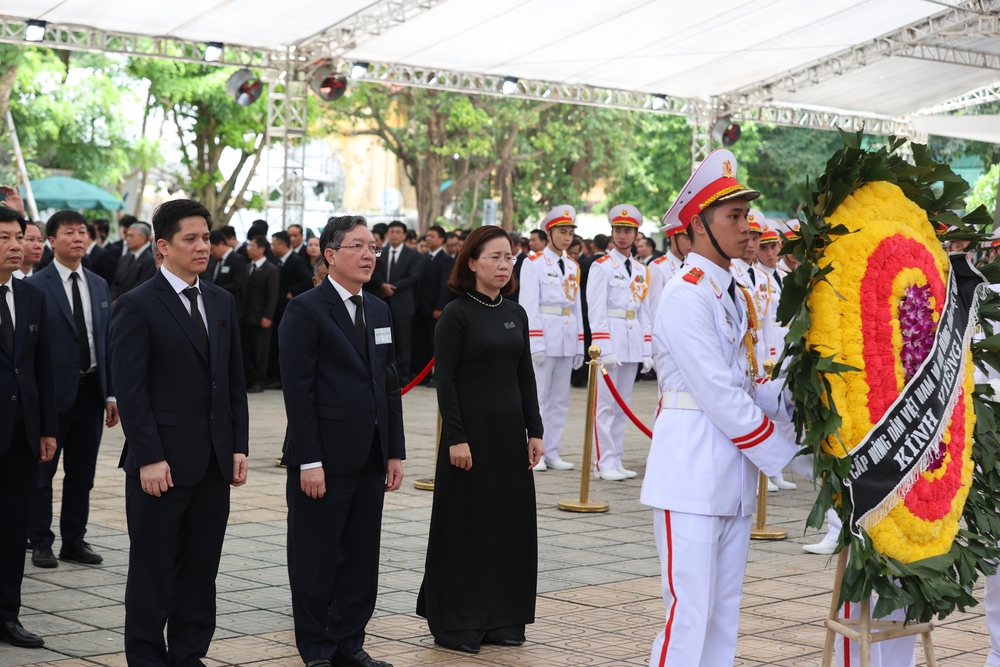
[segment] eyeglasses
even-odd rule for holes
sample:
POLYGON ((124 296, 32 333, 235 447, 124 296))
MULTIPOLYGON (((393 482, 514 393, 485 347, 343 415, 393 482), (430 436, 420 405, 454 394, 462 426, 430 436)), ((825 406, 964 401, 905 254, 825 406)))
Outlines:
POLYGON ((366 251, 372 253, 377 259, 382 253, 382 248, 374 245, 353 244, 351 245, 343 245, 334 247, 335 250, 348 250, 354 253, 360 253, 366 251))
POLYGON ((512 264, 516 261, 512 254, 503 255, 501 254, 493 254, 486 256, 481 256, 477 259, 481 259, 495 265, 499 265, 503 263, 512 264))

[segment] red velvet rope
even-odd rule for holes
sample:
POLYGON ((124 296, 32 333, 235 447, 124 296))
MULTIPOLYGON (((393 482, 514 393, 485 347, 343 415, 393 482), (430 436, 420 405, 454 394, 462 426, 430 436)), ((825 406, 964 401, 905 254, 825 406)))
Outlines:
POLYGON ((434 365, 434 358, 432 358, 421 372, 407 385, 401 390, 401 395, 405 395, 407 393, 423 381, 432 369, 434 365))
POLYGON ((623 411, 635 425, 638 429, 642 431, 647 437, 652 438, 652 433, 634 414, 623 400, 615 387, 606 371, 602 368, 602 375, 612 395, 623 411))

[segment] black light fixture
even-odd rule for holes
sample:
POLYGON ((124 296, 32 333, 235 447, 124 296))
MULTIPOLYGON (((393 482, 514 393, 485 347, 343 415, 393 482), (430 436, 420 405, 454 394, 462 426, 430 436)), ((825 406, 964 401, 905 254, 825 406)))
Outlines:
POLYGON ((247 69, 240 69, 233 74, 228 80, 226 84, 226 92, 239 106, 249 106, 259 99, 263 91, 263 85, 259 78, 247 69))
POLYGON ((732 122, 730 114, 717 118, 711 129, 710 134, 711 138, 714 142, 719 143, 726 147, 734 145, 739 139, 741 135, 741 128, 739 124, 732 122))
POLYGON ((28 20, 25 27, 24 36, 25 41, 34 42, 42 42, 45 37, 47 22, 42 20, 28 20))
POLYGON ((309 87, 322 99, 327 102, 334 101, 343 96, 347 89, 348 81, 346 77, 338 73, 334 67, 328 64, 325 64, 316 69, 311 75, 309 79, 309 87))
POLYGON ((518 89, 518 78, 514 77, 505 77, 502 84, 501 91, 504 95, 512 95, 516 93, 518 89))
POLYGON ((366 62, 355 62, 352 67, 350 75, 350 79, 359 80, 365 78, 370 64, 366 62))
POLYGON ((217 62, 221 60, 224 52, 224 45, 220 42, 207 42, 204 54, 204 60, 207 62, 217 62))

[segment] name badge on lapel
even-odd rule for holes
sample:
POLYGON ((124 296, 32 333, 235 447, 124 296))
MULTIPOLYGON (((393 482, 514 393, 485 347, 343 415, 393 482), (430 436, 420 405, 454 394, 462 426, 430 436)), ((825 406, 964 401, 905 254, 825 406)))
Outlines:
POLYGON ((388 344, 392 343, 391 327, 375 328, 374 331, 375 341, 376 345, 388 344))
POLYGON ((229 266, 225 266, 221 267, 220 273, 225 274, 226 274, 230 273, 231 267, 229 266))
POLYGON ((218 320, 218 325, 220 329, 228 328, 227 327, 227 320, 223 319, 219 319, 221 320, 218 320))
POLYGON ((100 307, 105 309, 108 308, 108 302, 106 301, 101 301, 100 303, 100 307))
POLYGON ((28 328, 29 332, 33 332, 32 333, 37 331, 38 325, 36 324, 29 324, 28 328))

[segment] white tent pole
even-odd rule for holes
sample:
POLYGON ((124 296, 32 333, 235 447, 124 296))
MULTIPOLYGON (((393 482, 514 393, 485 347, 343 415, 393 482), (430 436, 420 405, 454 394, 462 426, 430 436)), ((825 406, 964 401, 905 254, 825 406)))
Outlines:
POLYGON ((25 201, 27 202, 31 215, 32 220, 37 221, 39 218, 39 214, 27 172, 11 112, 7 109, 6 116, 6 120, 12 140, 18 169, 24 185, 25 201))

